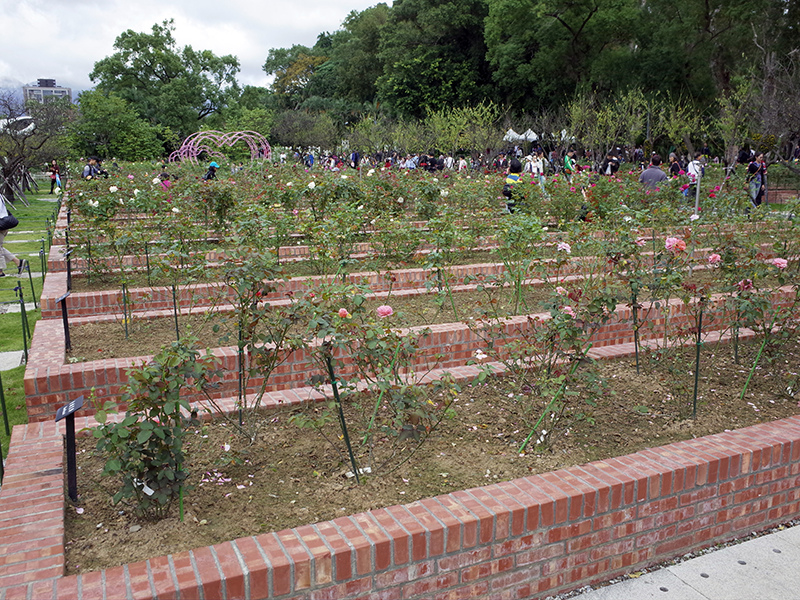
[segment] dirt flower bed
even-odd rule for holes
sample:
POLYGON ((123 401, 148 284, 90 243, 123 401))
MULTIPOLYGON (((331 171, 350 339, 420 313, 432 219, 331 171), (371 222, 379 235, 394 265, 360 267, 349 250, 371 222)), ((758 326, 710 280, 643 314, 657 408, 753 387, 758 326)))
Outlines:
MULTIPOLYGON (((66 525, 67 573, 85 572, 255 534, 287 528, 564 467, 794 415, 800 412, 796 392, 800 367, 800 346, 796 338, 762 357, 743 400, 738 399, 760 344, 752 342, 741 345, 739 364, 733 363, 730 345, 707 345, 702 356, 697 419, 691 419, 694 349, 645 353, 638 376, 632 359, 597 364, 598 384, 568 391, 563 419, 545 445, 531 446, 521 455, 518 448, 548 399, 514 378, 488 379, 485 384, 467 385, 453 398, 453 417, 444 420, 419 449, 413 438, 399 443, 386 439, 383 450, 395 469, 365 476, 360 485, 346 475, 349 470, 336 422, 325 427, 326 438, 287 422, 293 413, 284 410, 262 415, 263 425, 255 442, 249 445, 219 418, 191 429, 187 449, 190 489, 185 492, 185 520, 180 522, 176 505, 166 519, 156 522, 138 520, 124 503, 113 506, 109 499, 116 489, 114 480, 100 476, 105 459, 95 455, 92 436, 79 440, 79 506, 68 506, 66 525)), ((349 421, 364 417, 350 404, 345 415, 349 421)), ((314 418, 320 407, 310 406, 302 414, 314 418)))
MULTIPOLYGON (((401 294, 367 300, 366 307, 368 313, 373 313, 379 305, 391 304, 396 313, 390 322, 392 326, 401 327, 421 326, 462 321, 470 318, 512 314, 513 302, 508 288, 486 286, 485 291, 457 291, 452 294, 452 304, 446 291, 437 294, 435 289, 429 293, 416 295, 401 294)), ((174 317, 140 319, 135 314, 128 326, 128 338, 121 317, 116 321, 107 321, 73 325, 71 331, 72 350, 67 355, 72 362, 82 362, 109 358, 132 357, 154 354, 160 346, 171 343, 176 337, 174 317)), ((178 327, 182 336, 191 335, 198 338, 199 347, 212 347, 234 345, 236 337, 232 317, 212 311, 202 314, 179 316, 178 327)), ((552 288, 541 286, 525 286, 520 312, 536 313, 549 311, 548 301, 553 301, 552 288)), ((701 271, 693 274, 687 283, 698 286, 711 280, 710 273, 701 271)), ((628 299, 621 296, 617 299, 623 306, 628 299)))
MULTIPOLYGON (((91 323, 71 326, 72 351, 67 355, 75 362, 108 358, 139 356, 152 354, 162 345, 171 343, 176 338, 174 318, 137 319, 135 315, 129 329, 129 338, 125 337, 124 324, 120 321, 91 323)), ((448 323, 471 317, 476 317, 486 311, 504 314, 510 309, 508 294, 499 289, 490 293, 474 292, 455 292, 453 296, 456 312, 446 295, 438 296, 434 293, 414 296, 408 295, 399 295, 367 301, 366 312, 372 315, 379 305, 391 304, 396 313, 389 322, 392 326, 403 327, 448 323)), ((202 347, 212 347, 235 344, 235 332, 230 331, 234 326, 229 317, 213 312, 202 315, 184 316, 179 317, 179 329, 183 335, 191 334, 198 338, 198 345, 202 347), (214 324, 219 325, 218 331, 214 331, 214 324)), ((542 305, 550 296, 550 290, 538 287, 526 289, 524 305, 534 312, 543 311, 542 305)))

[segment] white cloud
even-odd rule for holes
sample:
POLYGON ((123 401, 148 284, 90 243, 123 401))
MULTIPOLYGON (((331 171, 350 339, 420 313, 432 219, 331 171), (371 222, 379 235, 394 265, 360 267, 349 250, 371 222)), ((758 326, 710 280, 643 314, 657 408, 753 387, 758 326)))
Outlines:
POLYGON ((33 83, 39 78, 55 78, 58 84, 80 90, 93 87, 88 76, 95 62, 113 53, 113 42, 119 34, 129 29, 139 32, 149 31, 154 24, 172 18, 175 22, 175 37, 179 46, 190 45, 197 50, 208 49, 219 55, 232 54, 238 57, 242 68, 237 78, 242 84, 267 85, 267 77, 261 68, 271 48, 286 47, 296 44, 313 45, 318 34, 324 31, 335 31, 352 10, 360 11, 376 4, 378 0, 310 0, 300 3, 283 0, 233 0, 225 4, 208 0, 139 0, 135 6, 122 0, 3 0, 3 34, 0 38, 0 87, 33 83))

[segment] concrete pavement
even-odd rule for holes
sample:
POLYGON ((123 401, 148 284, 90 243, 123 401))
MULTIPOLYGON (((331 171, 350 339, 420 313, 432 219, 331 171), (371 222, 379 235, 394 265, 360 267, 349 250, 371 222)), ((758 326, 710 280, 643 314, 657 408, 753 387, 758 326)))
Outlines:
POLYGON ((674 565, 665 567, 624 581, 573 596, 572 600, 800 600, 800 526, 794 526, 741 543, 732 545, 674 565))

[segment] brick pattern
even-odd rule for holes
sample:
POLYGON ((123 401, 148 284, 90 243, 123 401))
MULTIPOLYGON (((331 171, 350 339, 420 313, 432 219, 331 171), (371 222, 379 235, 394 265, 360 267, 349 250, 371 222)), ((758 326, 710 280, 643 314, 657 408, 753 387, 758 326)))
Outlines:
POLYGON ((10 451, 5 466, 5 474, 0 491, 0 589, 58 577, 64 573, 64 477, 62 473, 63 443, 53 423, 14 427, 10 451))
MULTIPOLYGON (((88 396, 93 390, 99 400, 112 399, 120 395, 127 380, 127 369, 153 357, 109 359, 73 364, 65 363, 65 345, 62 323, 57 320, 42 320, 36 324, 24 380, 28 416, 31 423, 51 419, 57 406, 82 395, 88 396)), ((446 323, 411 329, 429 331, 421 338, 414 368, 420 373, 430 369, 449 369, 464 366, 478 348, 486 349, 489 340, 486 335, 462 323, 446 323)), ((641 311, 640 339, 647 340, 663 336, 667 314, 670 331, 694 326, 694 318, 686 304, 676 299, 657 309, 641 311)), ((292 352, 275 370, 266 387, 267 391, 287 390, 305 385, 312 375, 320 374, 321 370, 307 349, 292 352)), ((594 348, 600 350, 609 346, 632 343, 634 338, 630 308, 619 307, 613 319, 596 330, 593 340, 594 348)), ((212 398, 225 398, 236 394, 238 379, 236 347, 224 347, 212 350, 224 372, 217 388, 211 392, 212 398)), ((539 321, 550 318, 548 314, 511 317, 499 326, 500 332, 494 341, 495 347, 501 351, 509 342, 530 334, 539 321)), ((709 334, 725 326, 730 320, 723 306, 717 306, 715 319, 705 319, 704 332, 709 334)), ((346 376, 353 375, 354 367, 347 357, 339 355, 339 373, 346 376)), ((774 302, 790 304, 795 294, 789 286, 777 293, 774 302)), ((253 377, 248 381, 247 394, 255 393, 263 383, 263 378, 253 377)), ((201 401, 203 395, 190 396, 189 401, 201 401)))
POLYGON ((800 516, 800 416, 642 451, 630 455, 362 513, 317 524, 245 538, 77 576, 63 577, 63 499, 61 432, 51 423, 15 427, 4 486, 0 492, 0 598, 78 599, 113 598, 316 599, 361 599, 540 598, 591 584, 800 516))

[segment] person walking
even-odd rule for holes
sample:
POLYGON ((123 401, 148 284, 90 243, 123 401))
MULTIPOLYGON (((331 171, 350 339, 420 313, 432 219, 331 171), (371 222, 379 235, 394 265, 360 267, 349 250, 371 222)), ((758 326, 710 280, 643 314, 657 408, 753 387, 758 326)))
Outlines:
MULTIPOLYGON (((25 268, 27 263, 24 259, 20 259, 14 255, 4 247, 3 243, 7 234, 10 229, 0 229, 0 277, 6 276, 5 270, 9 261, 17 265, 17 274, 21 274, 25 268)), ((4 197, 0 194, 0 221, 9 215, 4 197)))
POLYGON ((56 161, 54 158, 48 168, 50 173, 51 185, 51 189, 49 193, 53 194, 56 187, 61 187, 58 184, 60 171, 56 161))
POLYGON ((566 154, 564 158, 564 172, 567 179, 571 184, 572 180, 572 177, 575 172, 577 172, 577 164, 575 158, 575 149, 570 149, 566 154))
POLYGON ((747 181, 749 185, 749 192, 751 200, 754 206, 758 207, 763 201, 766 189, 766 175, 767 169, 763 153, 758 153, 752 162, 748 165, 747 176, 747 181))
POLYGON ((522 171, 522 163, 516 158, 512 158, 507 169, 506 174, 505 182, 501 193, 507 198, 506 202, 506 206, 509 213, 515 213, 517 209, 516 202, 513 191, 515 185, 519 182, 522 171))

